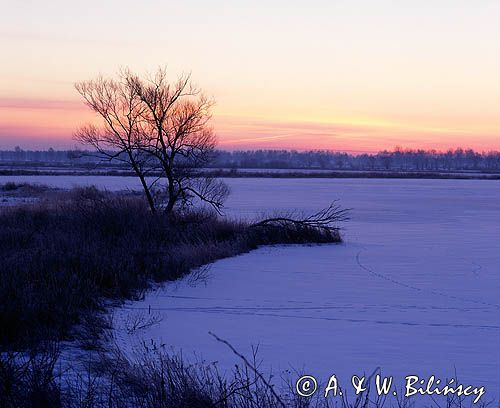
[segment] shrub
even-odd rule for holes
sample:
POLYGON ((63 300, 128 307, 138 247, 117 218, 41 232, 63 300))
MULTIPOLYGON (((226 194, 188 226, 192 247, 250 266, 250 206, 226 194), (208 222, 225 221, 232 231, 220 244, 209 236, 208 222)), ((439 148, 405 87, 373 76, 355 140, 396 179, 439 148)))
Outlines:
POLYGON ((1 190, 6 191, 13 191, 18 189, 21 185, 13 182, 7 182, 1 186, 1 190))
POLYGON ((0 408, 37 407, 57 408, 61 406, 61 397, 60 382, 57 381, 55 367, 59 354, 57 346, 53 343, 44 345, 23 353, 17 352, 8 352, 0 354, 0 408))
POLYGON ((0 273, 0 347, 6 348, 31 346, 42 340, 64 339, 76 334, 72 327, 85 321, 94 321, 96 313, 103 309, 103 299, 119 300, 135 297, 152 283, 178 279, 198 267, 224 257, 233 256, 265 244, 308 242, 338 242, 341 236, 319 229, 294 225, 283 226, 267 225, 256 227, 240 222, 221 218, 212 212, 201 210, 179 212, 168 217, 163 214, 152 214, 140 197, 107 193, 91 187, 77 189, 57 196, 57 200, 46 200, 27 206, 5 208, 0 211, 0 255, 2 262, 0 273))

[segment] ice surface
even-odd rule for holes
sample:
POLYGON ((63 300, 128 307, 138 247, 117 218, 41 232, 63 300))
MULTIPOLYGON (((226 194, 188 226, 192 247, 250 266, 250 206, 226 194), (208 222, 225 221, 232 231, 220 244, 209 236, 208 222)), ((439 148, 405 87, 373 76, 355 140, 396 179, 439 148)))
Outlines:
MULTIPOLYGON (((220 366, 229 369, 238 361, 227 348, 208 335, 209 330, 228 340, 241 352, 250 355, 252 345, 258 345, 264 369, 276 372, 291 368, 317 375, 322 380, 335 373, 346 382, 352 374, 370 373, 376 367, 398 379, 410 374, 427 375, 434 374, 443 379, 454 375, 455 368, 461 382, 485 386, 489 397, 499 398, 500 381, 500 181, 444 180, 342 179, 227 179, 232 193, 227 204, 227 216, 254 217, 260 213, 283 209, 318 210, 337 198, 343 206, 352 208, 351 221, 345 225, 345 244, 338 245, 265 247, 247 254, 213 263, 207 283, 193 286, 183 282, 150 292, 143 301, 129 303, 115 311, 117 342, 129 350, 151 340, 183 352, 186 357, 195 352, 209 361, 218 361, 220 366), (130 315, 148 313, 149 309, 163 318, 160 323, 131 335, 124 328, 130 315)), ((117 177, 96 177, 85 181, 114 189, 137 186, 134 180, 117 177)), ((77 177, 70 180, 65 177, 65 187, 83 180, 77 177)), ((50 178, 50 184, 62 182, 63 176, 50 178)))

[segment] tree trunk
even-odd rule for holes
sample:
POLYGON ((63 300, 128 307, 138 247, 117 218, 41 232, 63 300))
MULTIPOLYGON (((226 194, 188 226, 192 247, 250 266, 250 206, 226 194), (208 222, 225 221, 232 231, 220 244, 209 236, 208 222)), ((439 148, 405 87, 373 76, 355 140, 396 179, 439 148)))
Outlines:
POLYGON ((153 198, 145 179, 143 176, 140 176, 140 180, 144 190, 146 197, 152 213, 154 213, 157 211, 156 210, 153 198))
POLYGON ((168 201, 167 205, 165 209, 165 213, 169 214, 172 212, 177 198, 175 192, 174 185, 174 181, 172 175, 169 171, 167 171, 168 189, 168 201))

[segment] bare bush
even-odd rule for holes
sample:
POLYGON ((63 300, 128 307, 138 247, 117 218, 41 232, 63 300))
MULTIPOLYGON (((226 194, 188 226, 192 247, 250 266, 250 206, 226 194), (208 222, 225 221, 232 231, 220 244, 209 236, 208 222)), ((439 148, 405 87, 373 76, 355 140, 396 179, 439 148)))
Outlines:
POLYGON ((55 367, 59 354, 59 347, 54 343, 38 345, 38 347, 25 352, 4 352, 0 353, 0 408, 36 407, 52 407, 56 408, 61 406, 60 384, 57 378, 55 367))
POLYGON ((281 214, 263 219, 255 223, 251 224, 251 228, 264 231, 268 234, 282 234, 286 233, 292 241, 295 236, 295 242, 307 242, 308 236, 318 234, 323 237, 323 242, 340 242, 340 224, 349 220, 349 209, 344 209, 334 200, 328 207, 310 215, 298 214, 291 213, 287 214, 281 214))
MULTIPOLYGON (((201 267, 218 259, 236 255, 266 244, 306 242, 338 242, 340 237, 309 226, 297 229, 277 226, 269 227, 253 227, 246 223, 219 217, 212 211, 187 209, 166 217, 149 211, 146 203, 137 197, 105 192, 89 187, 58 194, 58 201, 47 201, 27 206, 0 209, 0 256, 2 260, 0 271, 0 345, 10 348, 16 345, 23 347, 44 339, 59 339, 74 336, 72 328, 79 324, 99 322, 95 313, 104 309, 103 299, 136 298, 154 282, 177 280, 200 267, 190 281, 203 281, 206 270, 201 267)), ((96 332, 100 325, 96 324, 88 333, 96 332)))

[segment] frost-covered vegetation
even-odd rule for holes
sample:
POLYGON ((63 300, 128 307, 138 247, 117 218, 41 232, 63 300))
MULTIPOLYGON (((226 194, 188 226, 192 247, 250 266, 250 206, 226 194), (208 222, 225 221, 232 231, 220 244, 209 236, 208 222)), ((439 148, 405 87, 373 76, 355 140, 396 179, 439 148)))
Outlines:
POLYGON ((150 211, 143 197, 133 193, 106 193, 90 187, 64 191, 10 183, 0 187, 3 194, 35 192, 39 194, 33 203, 0 208, 0 255, 2 262, 0 273, 0 388, 0 407, 115 406, 153 407, 194 406, 228 406, 228 400, 266 398, 269 392, 239 376, 235 377, 238 387, 246 384, 248 397, 233 395, 235 385, 225 384, 223 377, 203 366, 196 368, 186 365, 178 357, 160 356, 155 360, 147 359, 137 365, 121 360, 108 361, 106 372, 89 370, 88 375, 96 378, 95 382, 62 384, 61 373, 57 365, 60 340, 78 340, 86 347, 98 348, 107 324, 102 313, 110 303, 138 297, 155 282, 175 280, 189 273, 192 269, 219 259, 255 249, 260 245, 283 243, 341 242, 338 226, 324 223, 324 216, 333 221, 332 212, 341 215, 334 206, 314 216, 315 223, 306 218, 301 222, 286 218, 269 220, 253 224, 219 217, 216 213, 204 209, 178 210, 168 216, 150 211), (102 392, 101 382, 117 387, 102 392), (116 369, 120 370, 120 378, 114 375, 116 369))
MULTIPOLYGON (((110 194, 91 187, 57 193, 33 204, 3 208, 0 214, 0 256, 2 260, 0 291, 2 302, 0 306, 0 342, 2 348, 23 347, 43 340, 69 337, 74 324, 81 323, 103 307, 102 299, 120 299, 134 297, 153 282, 174 280, 188 273, 191 269, 221 258, 245 252, 265 244, 319 242, 340 242, 340 234, 336 227, 324 228, 320 225, 285 223, 271 220, 264 224, 252 224, 221 218, 208 210, 179 211, 169 217, 149 211, 143 199, 136 195, 110 194)), ((6 185, 2 189, 15 190, 15 185, 6 185)))
MULTIPOLYGON (((218 150, 215 159, 206 167, 217 168, 252 168, 275 169, 317 169, 334 170, 395 171, 482 171, 491 172, 500 171, 500 152, 478 152, 471 149, 450 149, 446 151, 405 149, 397 148, 392 151, 383 151, 376 153, 368 153, 354 154, 330 151, 258 150, 232 151, 218 150)), ((90 152, 74 151, 32 151, 19 149, 12 151, 0 151, 0 163, 21 163, 25 166, 42 164, 53 165, 57 163, 72 166, 91 165, 97 163, 103 159, 90 152)))
POLYGON ((432 150, 418 150, 398 148, 392 151, 383 151, 375 153, 352 154, 328 151, 303 151, 271 150, 241 151, 219 151, 217 159, 213 166, 222 167, 250 168, 319 169, 344 170, 359 170, 372 171, 376 170, 395 171, 451 171, 472 170, 495 171, 500 170, 500 152, 477 152, 470 149, 465 150, 460 148, 443 152, 432 150))

